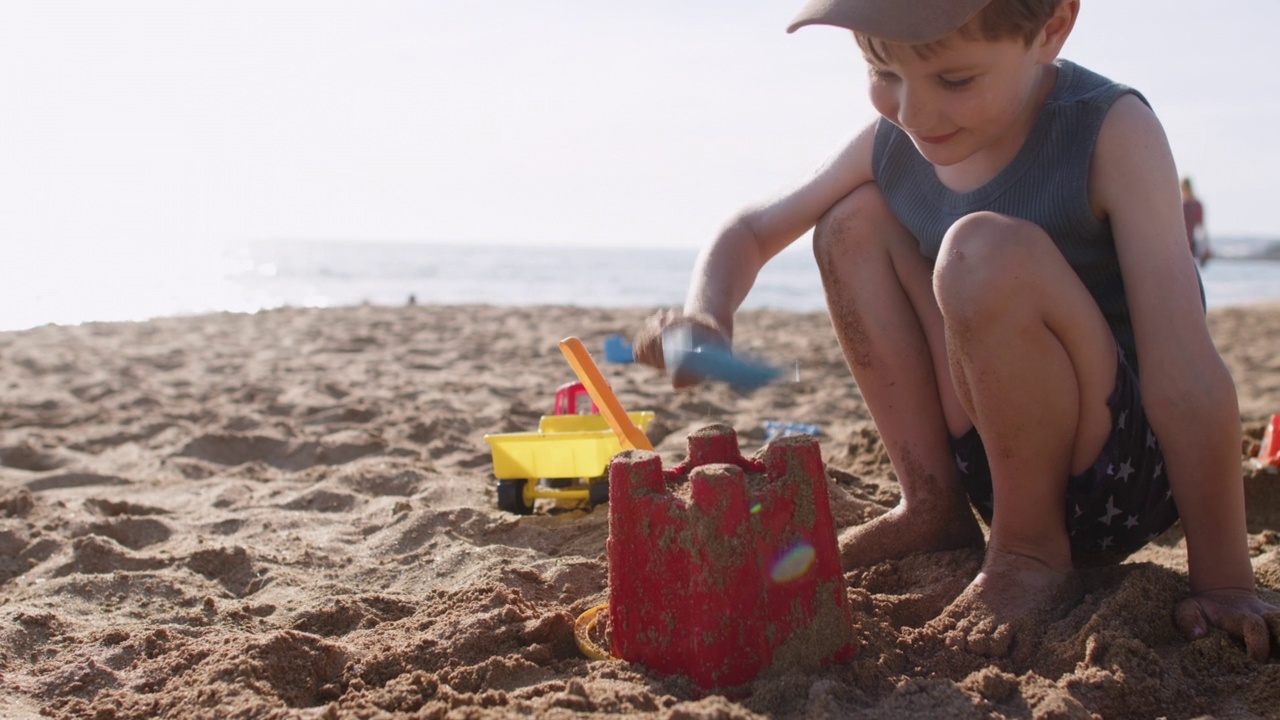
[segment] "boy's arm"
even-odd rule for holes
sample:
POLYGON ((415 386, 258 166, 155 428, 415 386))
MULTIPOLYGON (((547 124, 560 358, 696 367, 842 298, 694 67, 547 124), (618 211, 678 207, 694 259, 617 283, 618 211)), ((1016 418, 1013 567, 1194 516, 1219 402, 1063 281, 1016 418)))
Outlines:
POLYGON ((1196 270, 1186 244, 1175 165, 1163 129, 1150 109, 1131 94, 1119 99, 1108 114, 1095 147, 1090 174, 1090 199, 1097 214, 1111 221, 1136 338, 1144 407, 1164 451, 1170 482, 1186 536, 1192 599, 1178 609, 1179 627, 1192 636, 1202 635, 1211 623, 1245 639, 1251 654, 1265 660, 1272 635, 1280 640, 1280 609, 1258 601, 1246 541, 1245 509, 1240 464, 1240 419, 1234 384, 1209 335, 1201 303, 1196 270))
POLYGON ((871 160, 875 126, 874 121, 857 134, 838 152, 801 183, 765 201, 746 206, 728 221, 709 245, 702 250, 695 265, 682 314, 660 311, 636 336, 633 347, 637 361, 659 368, 663 367, 660 331, 674 323, 694 322, 707 326, 728 342, 732 339, 734 314, 749 292, 759 271, 767 261, 813 227, 827 210, 859 186, 872 181, 871 160))
POLYGON ((766 262, 814 226, 822 215, 837 202, 862 184, 872 181, 871 160, 875 123, 871 123, 855 136, 837 153, 802 182, 763 202, 746 206, 728 222, 717 236, 700 254, 694 269, 684 308, 685 313, 711 316, 731 338, 733 314, 745 298, 759 271, 766 262))

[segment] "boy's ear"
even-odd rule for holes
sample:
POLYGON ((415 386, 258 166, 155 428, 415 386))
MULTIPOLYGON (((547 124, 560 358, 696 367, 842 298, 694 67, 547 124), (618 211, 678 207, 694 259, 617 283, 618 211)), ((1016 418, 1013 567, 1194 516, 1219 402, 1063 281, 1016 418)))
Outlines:
POLYGON ((1056 59, 1073 27, 1079 12, 1079 0, 1061 0, 1058 4, 1056 9, 1041 31, 1040 36, 1040 52, 1039 63, 1048 64, 1056 59))

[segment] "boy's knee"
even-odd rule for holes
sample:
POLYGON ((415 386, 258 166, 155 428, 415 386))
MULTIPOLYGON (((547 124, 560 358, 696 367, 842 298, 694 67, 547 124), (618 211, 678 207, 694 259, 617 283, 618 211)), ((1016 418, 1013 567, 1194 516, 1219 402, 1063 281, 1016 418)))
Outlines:
POLYGON ((873 183, 867 183, 857 188, 836 203, 821 216, 814 227, 813 246, 815 257, 820 261, 837 253, 843 254, 849 252, 853 243, 876 237, 878 229, 887 221, 893 221, 893 217, 878 187, 873 183))
POLYGON ((962 217, 951 226, 944 237, 936 264, 933 283, 936 297, 944 313, 970 313, 1004 305, 1010 290, 1020 276, 1019 270, 1027 267, 1033 253, 1039 249, 1043 241, 1051 242, 1042 229, 1030 222, 993 212, 979 212, 962 217))

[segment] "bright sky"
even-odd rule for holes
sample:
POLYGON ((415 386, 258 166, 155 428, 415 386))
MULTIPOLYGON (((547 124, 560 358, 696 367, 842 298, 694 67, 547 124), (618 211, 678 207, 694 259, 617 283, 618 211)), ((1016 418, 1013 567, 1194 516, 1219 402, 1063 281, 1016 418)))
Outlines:
MULTIPOLYGON (((802 0, 649 0, 624 4, 594 0, 0 0, 0 238, 8 254, 93 257, 142 250, 188 251, 232 241, 278 238, 464 241, 582 245, 700 245, 736 207, 801 178, 871 116, 860 57, 848 33, 829 27, 783 32, 802 0)), ((1215 5, 1185 0, 1083 0, 1081 18, 1063 55, 1144 91, 1165 123, 1181 172, 1192 174, 1206 203, 1211 233, 1280 237, 1276 206, 1280 96, 1272 50, 1280 13, 1276 0, 1231 0, 1215 5)))

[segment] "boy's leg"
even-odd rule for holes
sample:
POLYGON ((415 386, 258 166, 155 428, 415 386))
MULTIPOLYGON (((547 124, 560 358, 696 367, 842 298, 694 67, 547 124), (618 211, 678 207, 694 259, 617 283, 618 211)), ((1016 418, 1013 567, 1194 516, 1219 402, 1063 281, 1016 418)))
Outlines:
POLYGON ((950 449, 949 436, 963 434, 971 425, 952 387, 946 357, 942 319, 931 286, 931 263, 919 253, 914 237, 891 215, 875 185, 864 185, 826 212, 814 230, 814 247, 836 336, 847 362, 885 444, 901 486, 901 503, 888 513, 840 534, 841 563, 847 568, 867 565, 921 551, 982 546, 982 533, 971 510, 950 449))
POLYGON ((1073 580, 1071 551, 1065 523, 1065 495, 1067 479, 1091 466, 1111 431, 1112 420, 1107 401, 1115 385, 1116 359, 1113 335, 1094 300, 1048 236, 1034 224, 991 213, 978 213, 962 219, 947 233, 939 257, 933 283, 945 323, 948 352, 959 398, 983 439, 990 465, 995 508, 983 571, 946 613, 974 648, 1000 654, 1007 649, 1009 633, 1001 625, 1024 615, 1059 591, 1065 581, 1073 580))

